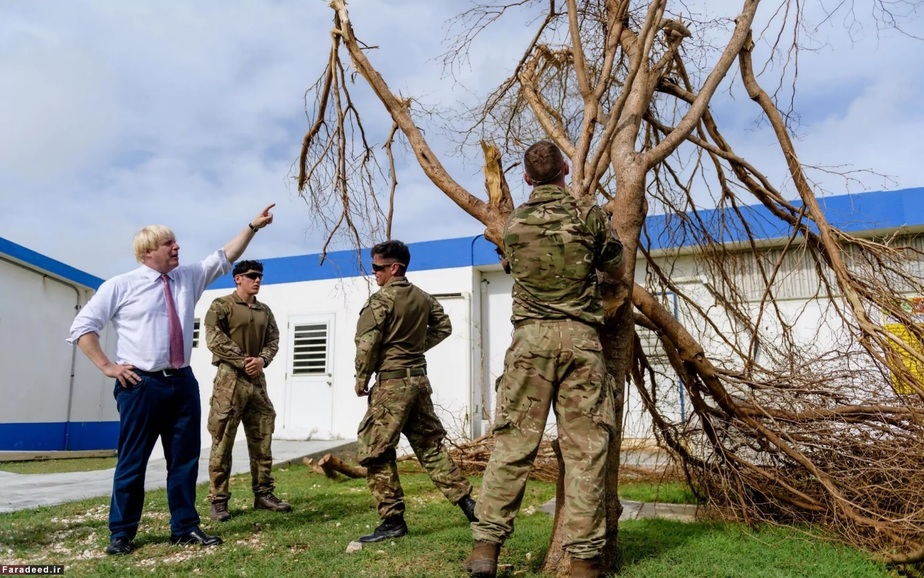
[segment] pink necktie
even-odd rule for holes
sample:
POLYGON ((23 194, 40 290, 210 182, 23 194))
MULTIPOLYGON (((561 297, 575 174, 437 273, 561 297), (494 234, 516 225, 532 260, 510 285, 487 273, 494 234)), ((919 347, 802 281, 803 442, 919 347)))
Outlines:
POLYGON ((181 368, 184 364, 185 359, 183 337, 181 325, 176 309, 169 283, 169 276, 164 273, 161 277, 163 281, 165 298, 167 306, 169 333, 169 354, 171 366, 176 369, 181 368))

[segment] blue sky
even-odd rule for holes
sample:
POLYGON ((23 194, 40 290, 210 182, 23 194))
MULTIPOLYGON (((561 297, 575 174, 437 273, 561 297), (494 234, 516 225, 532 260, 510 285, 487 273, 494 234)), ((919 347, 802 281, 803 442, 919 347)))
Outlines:
MULTIPOLYGON (((311 214, 292 183, 293 165, 307 124, 303 96, 323 68, 330 42, 331 12, 323 0, 222 1, 0 0, 0 199, 0 236, 105 278, 134 267, 130 246, 133 233, 145 224, 164 223, 176 231, 183 261, 195 259, 227 242, 263 205, 276 201, 276 224, 258 234, 247 254, 254 259, 319 252, 324 235, 312 228, 311 214)), ((841 20, 816 34, 817 51, 801 56, 797 105, 802 119, 797 147, 804 163, 874 169, 893 178, 864 177, 856 184, 814 173, 827 193, 922 186, 920 134, 924 134, 924 46, 917 40, 869 25, 847 37, 841 20)), ((530 36, 530 28, 517 21, 488 32, 457 76, 467 91, 447 77, 438 60, 448 28, 445 21, 465 5, 457 0, 355 0, 350 7, 358 37, 379 48, 369 53, 392 88, 434 106, 470 101, 508 74, 530 36)), ((400 155, 398 204, 394 235, 409 242, 478 234, 483 228, 435 191, 408 155, 400 155)), ((738 90, 733 99, 724 92, 713 106, 736 147, 785 187, 785 180, 765 129, 755 124, 757 111, 738 90)), ((482 189, 479 159, 449 154, 443 159, 458 181, 476 193, 482 189)), ((708 9, 716 12, 736 3, 712 1, 708 9)), ((924 25, 915 21, 907 30, 924 37, 924 25)), ((385 131, 391 123, 380 115, 373 127, 385 131)), ((511 179, 520 199, 526 193, 518 179, 511 179)), ((363 103, 367 93, 355 88, 363 103)))

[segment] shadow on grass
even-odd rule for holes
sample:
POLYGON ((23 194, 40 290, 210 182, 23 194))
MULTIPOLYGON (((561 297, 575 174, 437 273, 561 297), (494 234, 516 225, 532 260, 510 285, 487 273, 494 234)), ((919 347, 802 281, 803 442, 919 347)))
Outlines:
POLYGON ((649 559, 663 558, 667 553, 673 550, 680 549, 688 543, 699 539, 703 534, 721 529, 723 525, 719 523, 698 523, 694 524, 664 519, 652 519, 639 522, 627 523, 621 523, 619 529, 619 540, 622 563, 621 568, 625 569, 639 564, 649 559))

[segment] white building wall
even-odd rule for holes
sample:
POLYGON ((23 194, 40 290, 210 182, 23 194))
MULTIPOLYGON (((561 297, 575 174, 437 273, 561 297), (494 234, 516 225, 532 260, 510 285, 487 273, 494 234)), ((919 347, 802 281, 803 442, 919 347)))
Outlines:
MULTIPOLYGON (((640 260, 636 272, 636 282, 658 295, 665 307, 673 310, 676 317, 702 346, 716 366, 738 369, 737 357, 731 354, 730 341, 743 350, 754 349, 758 364, 773 366, 772 351, 782 334, 781 320, 785 322, 792 337, 807 356, 829 352, 835 348, 844 351, 857 347, 855 339, 846 331, 829 298, 815 298, 815 272, 792 263, 773 289, 779 314, 766 310, 760 315, 756 342, 746 328, 726 311, 714 292, 721 292, 700 265, 696 257, 688 255, 675 255, 657 259, 658 266, 671 268, 671 282, 694 301, 696 308, 706 313, 710 323, 705 323, 699 312, 672 293, 660 294, 649 286, 645 262, 640 260)), ((656 374, 655 396, 659 414, 676 423, 691 419, 690 401, 665 357, 656 337, 646 330, 637 328, 646 354, 656 374)), ((623 421, 624 437, 628 440, 644 440, 653 438, 652 421, 635 386, 630 384, 626 390, 623 421)), ((746 279, 742 282, 746 301, 751 307, 751 320, 757 322, 762 292, 746 279)), ((745 262, 753 258, 749 252, 737 256, 745 262)), ((779 366, 785 370, 788 366, 788 358, 779 360, 779 366)), ((730 394, 746 396, 751 392, 730 390, 730 394)), ((651 390, 651 383, 646 383, 646 389, 651 390)))
MULTIPOLYGON (((280 350, 274 363, 266 369, 270 396, 277 409, 276 437, 282 439, 353 439, 366 407, 366 398, 356 398, 353 388, 354 330, 361 306, 377 288, 371 278, 352 278, 275 284, 268 278, 258 297, 273 309, 282 334, 280 350), (291 324, 307 321, 330 321, 330 373, 309 381, 291 376, 291 324)), ((410 281, 439 298, 453 322, 454 334, 428 354, 428 371, 434 391, 434 402, 451 437, 476 437, 488 432, 493 419, 496 379, 502 374, 505 354, 511 339, 511 299, 512 279, 495 265, 409 272, 410 281)), ((675 294, 651 289, 701 343, 720 367, 730 347, 724 340, 731 337, 742 347, 750 338, 715 298, 713 286, 694 255, 671 255, 658 258, 659 267, 669 268, 672 281, 683 293, 690 295, 711 320, 708 324, 675 294)), ((819 344, 825 348, 836 339, 843 339, 842 325, 831 313, 828 301, 796 296, 777 300, 783 316, 791 326, 795 337, 808 349, 819 344)), ((656 374, 656 398, 659 414, 677 423, 691 418, 691 404, 653 334, 640 331, 640 338, 656 374)), ((652 420, 633 384, 626 387, 623 417, 624 437, 628 440, 652 440, 652 420)), ((209 437, 205 429, 214 370, 205 343, 204 328, 191 360, 203 394, 203 445, 208 447, 209 437)), ((772 344, 779 329, 776 316, 765 316, 760 327, 762 344, 772 344)), ((208 290, 197 306, 196 317, 202 320, 213 298, 230 293, 231 289, 208 290)), ((638 262, 635 279, 640 286, 653 287, 645 261, 638 262)))
MULTIPOLYGON (((268 392, 277 412, 275 437, 279 439, 354 439, 368 399, 356 397, 354 390, 354 333, 360 310, 370 294, 378 289, 371 277, 353 277, 342 279, 320 280, 281 284, 274 284, 267 278, 257 297, 271 308, 280 327, 280 351, 266 371, 268 392), (309 320, 315 321, 329 319, 329 374, 316 379, 299 378, 292 375, 291 325, 309 320)), ((472 302, 473 276, 470 266, 442 270, 408 271, 409 281, 438 298, 453 323, 453 334, 427 354, 429 376, 433 390, 434 403, 447 430, 472 433, 472 334, 477 331, 472 302)), ((210 441, 206 426, 215 368, 211 364, 211 354, 206 347, 204 325, 200 331, 199 344, 193 351, 191 365, 199 381, 202 400, 202 446, 208 446, 210 441)), ((232 289, 209 289, 196 306, 196 318, 204 321, 205 315, 213 299, 230 293, 232 289)), ((243 439, 243 430, 239 429, 236 439, 243 439)))
POLYGON ((68 406, 67 402, 73 353, 73 348, 67 345, 60 333, 57 340, 48 338, 49 328, 61 325, 72 318, 82 297, 78 289, 25 267, 0 259, 0 276, 3 280, 3 297, 0 301, 0 351, 5 359, 0 377, 0 382, 4 395, 4 403, 0 408, 0 419, 4 422, 58 422, 67 420, 68 406), (27 406, 29 410, 24 416, 23 409, 27 406))
MULTIPOLYGON (((67 280, 90 278, 59 263, 46 271, 4 256, 0 257, 0 363, 9 369, 0 375, 0 438, 18 424, 72 424, 112 426, 118 419, 112 394, 113 384, 82 355, 63 342, 77 306, 83 306, 93 292, 87 287, 67 280)), ((269 277, 260 297, 272 307, 284 333, 280 353, 267 371, 269 392, 278 410, 277 437, 353 438, 367 402, 353 394, 353 332, 361 305, 376 288, 368 277, 273 284, 269 277), (291 324, 305 321, 330 323, 330 356, 326 374, 310 378, 298 378, 291 375, 291 324)), ((485 434, 493 417, 494 383, 503 370, 503 358, 510 341, 510 278, 495 265, 416 271, 411 265, 410 280, 440 298, 456 329, 450 338, 427 355, 435 402, 441 409, 447 429, 473 435, 485 434)), ((779 261, 777 298, 785 318, 806 348, 844 338, 840 323, 829 313, 830 302, 814 299, 819 278, 801 265, 798 251, 782 258, 778 249, 759 250, 759 257, 742 251, 737 277, 729 283, 749 299, 758 299, 762 290, 757 260, 772 268, 779 261)), ((715 299, 702 263, 676 248, 658 250, 657 264, 707 311, 713 325, 703 323, 679 300, 674 313, 719 363, 726 348, 721 335, 738 335, 739 341, 748 339, 715 299)), ((920 189, 825 198, 825 207, 856 232, 858 217, 871 233, 890 234, 900 227, 910 233, 921 230, 920 189), (856 209, 862 200, 866 209, 856 209)), ((652 335, 639 335, 656 366, 660 414, 682 421, 690 409, 652 335)), ((447 250, 456 263, 495 263, 484 256, 486 240, 477 238, 424 242, 424 263, 442 263, 447 250)), ((210 444, 205 428, 213 371, 202 331, 191 361, 202 391, 203 447, 210 444)), ((626 392, 625 418, 626 437, 651 438, 651 423, 633 387, 626 392)), ((780 327, 774 317, 766 317, 760 327, 762 343, 771 344, 780 327)), ((231 289, 208 290, 197 306, 196 317, 202 320, 212 299, 231 289)), ((638 263, 635 282, 646 287, 651 284, 644 260, 638 263)), ((111 328, 100 335, 105 351, 115 351, 111 328)), ((909 255, 911 271, 924 271, 920 255, 909 255)), ((924 243, 919 237, 911 242, 919 251, 924 243)), ((11 245, 0 238, 0 248, 11 245)))
MULTIPOLYGON (((29 264, 0 255, 0 367, 0 389, 3 399, 0 409, 0 425, 13 424, 16 430, 9 435, 4 432, 3 449, 33 450, 35 442, 48 451, 82 448, 88 444, 92 446, 100 430, 98 425, 118 421, 118 416, 111 395, 111 382, 73 346, 66 343, 68 330, 77 310, 87 302, 94 292, 90 288, 50 274, 29 264)), ((110 332, 106 331, 101 337, 105 351, 113 351, 110 332)))

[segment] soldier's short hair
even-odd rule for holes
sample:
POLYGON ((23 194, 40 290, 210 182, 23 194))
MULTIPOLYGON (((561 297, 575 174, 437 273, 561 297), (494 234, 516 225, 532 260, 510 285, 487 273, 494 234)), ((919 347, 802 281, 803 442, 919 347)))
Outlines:
POLYGON ((249 271, 254 271, 263 272, 264 268, 262 262, 255 260, 245 260, 237 262, 233 270, 233 276, 239 275, 249 271))
POLYGON ((408 267, 411 257, 409 249, 406 244, 398 240, 390 240, 374 245, 371 250, 372 255, 378 255, 384 259, 394 260, 402 265, 405 270, 408 267))
POLYGON ((525 172, 534 185, 542 184, 555 181, 562 172, 564 160, 561 152, 555 144, 548 140, 542 140, 529 147, 524 156, 525 172))
POLYGON ((135 258, 139 263, 143 263, 145 254, 149 251, 153 251, 165 241, 170 238, 175 238, 174 234, 168 227, 161 225, 150 225, 143 228, 137 232, 133 240, 133 250, 135 258))

